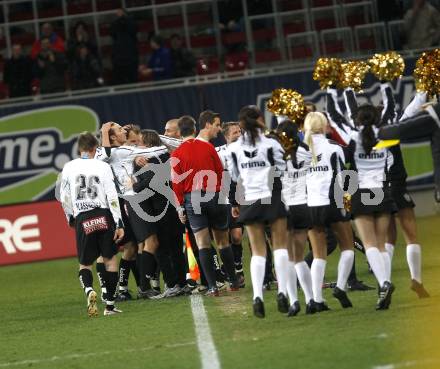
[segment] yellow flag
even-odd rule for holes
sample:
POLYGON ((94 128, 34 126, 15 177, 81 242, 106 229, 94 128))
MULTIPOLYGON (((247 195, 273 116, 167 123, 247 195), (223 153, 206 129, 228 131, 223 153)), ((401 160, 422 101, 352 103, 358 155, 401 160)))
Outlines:
POLYGON ((393 140, 382 140, 377 143, 374 147, 373 149, 375 150, 379 150, 385 148, 387 148, 398 145, 400 144, 400 140, 395 139, 393 140))

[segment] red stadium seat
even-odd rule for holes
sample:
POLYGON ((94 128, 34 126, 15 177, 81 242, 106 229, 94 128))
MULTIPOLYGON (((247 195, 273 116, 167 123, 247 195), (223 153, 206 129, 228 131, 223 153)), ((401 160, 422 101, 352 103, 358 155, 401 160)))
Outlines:
POLYGON ((215 37, 214 36, 206 35, 203 35, 199 36, 192 36, 190 40, 191 42, 191 47, 194 48, 205 48, 214 47, 216 43, 215 37))
POLYGON ((257 64, 264 63, 269 63, 279 61, 281 60, 281 56, 279 50, 274 49, 271 49, 267 50, 257 51, 255 54, 255 60, 257 64))
POLYGON ((9 95, 9 91, 7 85, 0 81, 0 100, 3 99, 7 98, 9 95))
POLYGON ((197 74, 199 75, 203 75, 214 74, 219 72, 219 62, 217 58, 208 56, 207 57, 203 57, 198 59, 196 64, 197 68, 197 74))
POLYGON ((249 61, 249 57, 247 52, 241 52, 243 53, 230 54, 225 56, 225 67, 226 71, 238 71, 246 69, 248 66, 249 61))

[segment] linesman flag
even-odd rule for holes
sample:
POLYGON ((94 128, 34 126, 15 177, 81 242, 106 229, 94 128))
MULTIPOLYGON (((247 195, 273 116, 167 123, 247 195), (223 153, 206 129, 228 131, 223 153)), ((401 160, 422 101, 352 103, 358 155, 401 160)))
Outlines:
POLYGON ((189 269, 189 273, 192 280, 198 281, 200 278, 200 270, 193 252, 191 243, 188 231, 186 231, 185 238, 186 251, 187 255, 189 269))

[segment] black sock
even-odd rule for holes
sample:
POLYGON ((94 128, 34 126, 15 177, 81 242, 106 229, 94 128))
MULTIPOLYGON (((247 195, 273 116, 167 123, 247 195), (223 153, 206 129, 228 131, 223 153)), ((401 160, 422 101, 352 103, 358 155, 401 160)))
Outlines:
POLYGON ((128 290, 128 282, 130 270, 130 261, 129 261, 122 258, 120 259, 119 268, 119 290, 123 290, 126 291, 128 290))
POLYGON ((202 269, 203 269, 208 285, 209 288, 215 288, 216 286, 216 272, 215 267, 214 260, 211 249, 209 248, 202 248, 204 249, 199 249, 199 257, 202 269))
POLYGON ((97 261, 96 266, 96 270, 100 286, 102 293, 104 294, 106 293, 106 289, 105 280, 104 276, 106 272, 105 265, 104 263, 98 263, 97 261))
POLYGON ((350 273, 348 279, 348 281, 353 281, 357 280, 356 270, 355 265, 355 256, 353 260, 353 265, 350 273))
POLYGON ((107 291, 106 295, 104 296, 106 301, 107 307, 107 309, 112 310, 114 307, 114 302, 115 298, 116 288, 118 281, 118 272, 112 272, 106 271, 105 276, 107 291))
POLYGON ((211 251, 214 262, 215 269, 216 275, 216 280, 220 282, 224 282, 225 280, 225 275, 222 270, 219 262, 218 255, 216 250, 212 245, 211 247, 211 251))
POLYGON ((201 285, 206 286, 208 286, 208 283, 204 273, 203 268, 202 269, 200 258, 198 253, 198 256, 196 258, 197 263, 199 267, 200 275, 200 281, 201 285))
POLYGON ((237 280, 236 272, 235 271, 234 256, 231 245, 221 249, 219 249, 220 256, 227 275, 231 283, 235 283, 237 280))
POLYGON ((89 292, 93 290, 93 275, 90 269, 81 269, 78 274, 79 279, 81 286, 86 294, 87 296, 89 292))
POLYGON ((142 272, 145 278, 148 280, 152 279, 154 277, 156 270, 156 261, 155 256, 151 253, 147 251, 143 251, 142 253, 142 257, 141 261, 142 265, 142 272))
POLYGON ((129 267, 134 276, 136 283, 137 286, 141 286, 140 285, 139 273, 137 265, 137 259, 128 261, 129 265, 129 267))
POLYGON ((243 252, 243 248, 241 243, 237 244, 233 244, 231 245, 234 256, 234 260, 236 272, 239 273, 243 273, 242 256, 243 252))
POLYGON ((354 245, 355 249, 356 249, 364 254, 365 254, 365 247, 364 247, 362 242, 358 237, 354 235, 354 245))

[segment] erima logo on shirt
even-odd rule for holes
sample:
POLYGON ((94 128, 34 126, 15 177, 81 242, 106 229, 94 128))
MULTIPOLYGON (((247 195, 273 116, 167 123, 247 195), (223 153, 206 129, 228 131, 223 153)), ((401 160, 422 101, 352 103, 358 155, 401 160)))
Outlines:
POLYGON ((247 158, 255 158, 258 152, 258 149, 257 149, 253 151, 248 151, 244 150, 244 153, 247 158))
POLYGON ((302 161, 297 164, 297 168, 300 169, 304 167, 305 161, 302 161))
POLYGON ((241 165, 242 169, 246 169, 258 167, 265 167, 266 165, 267 164, 263 161, 255 161, 257 162, 253 162, 241 163, 241 165))
POLYGON ((372 152, 369 154, 363 153, 359 153, 359 158, 362 159, 379 159, 384 158, 385 154, 384 152, 376 153, 378 152, 372 152))
POLYGON ((318 154, 320 155, 316 155, 318 156, 316 157, 318 162, 321 161, 322 157, 322 154, 318 154))

